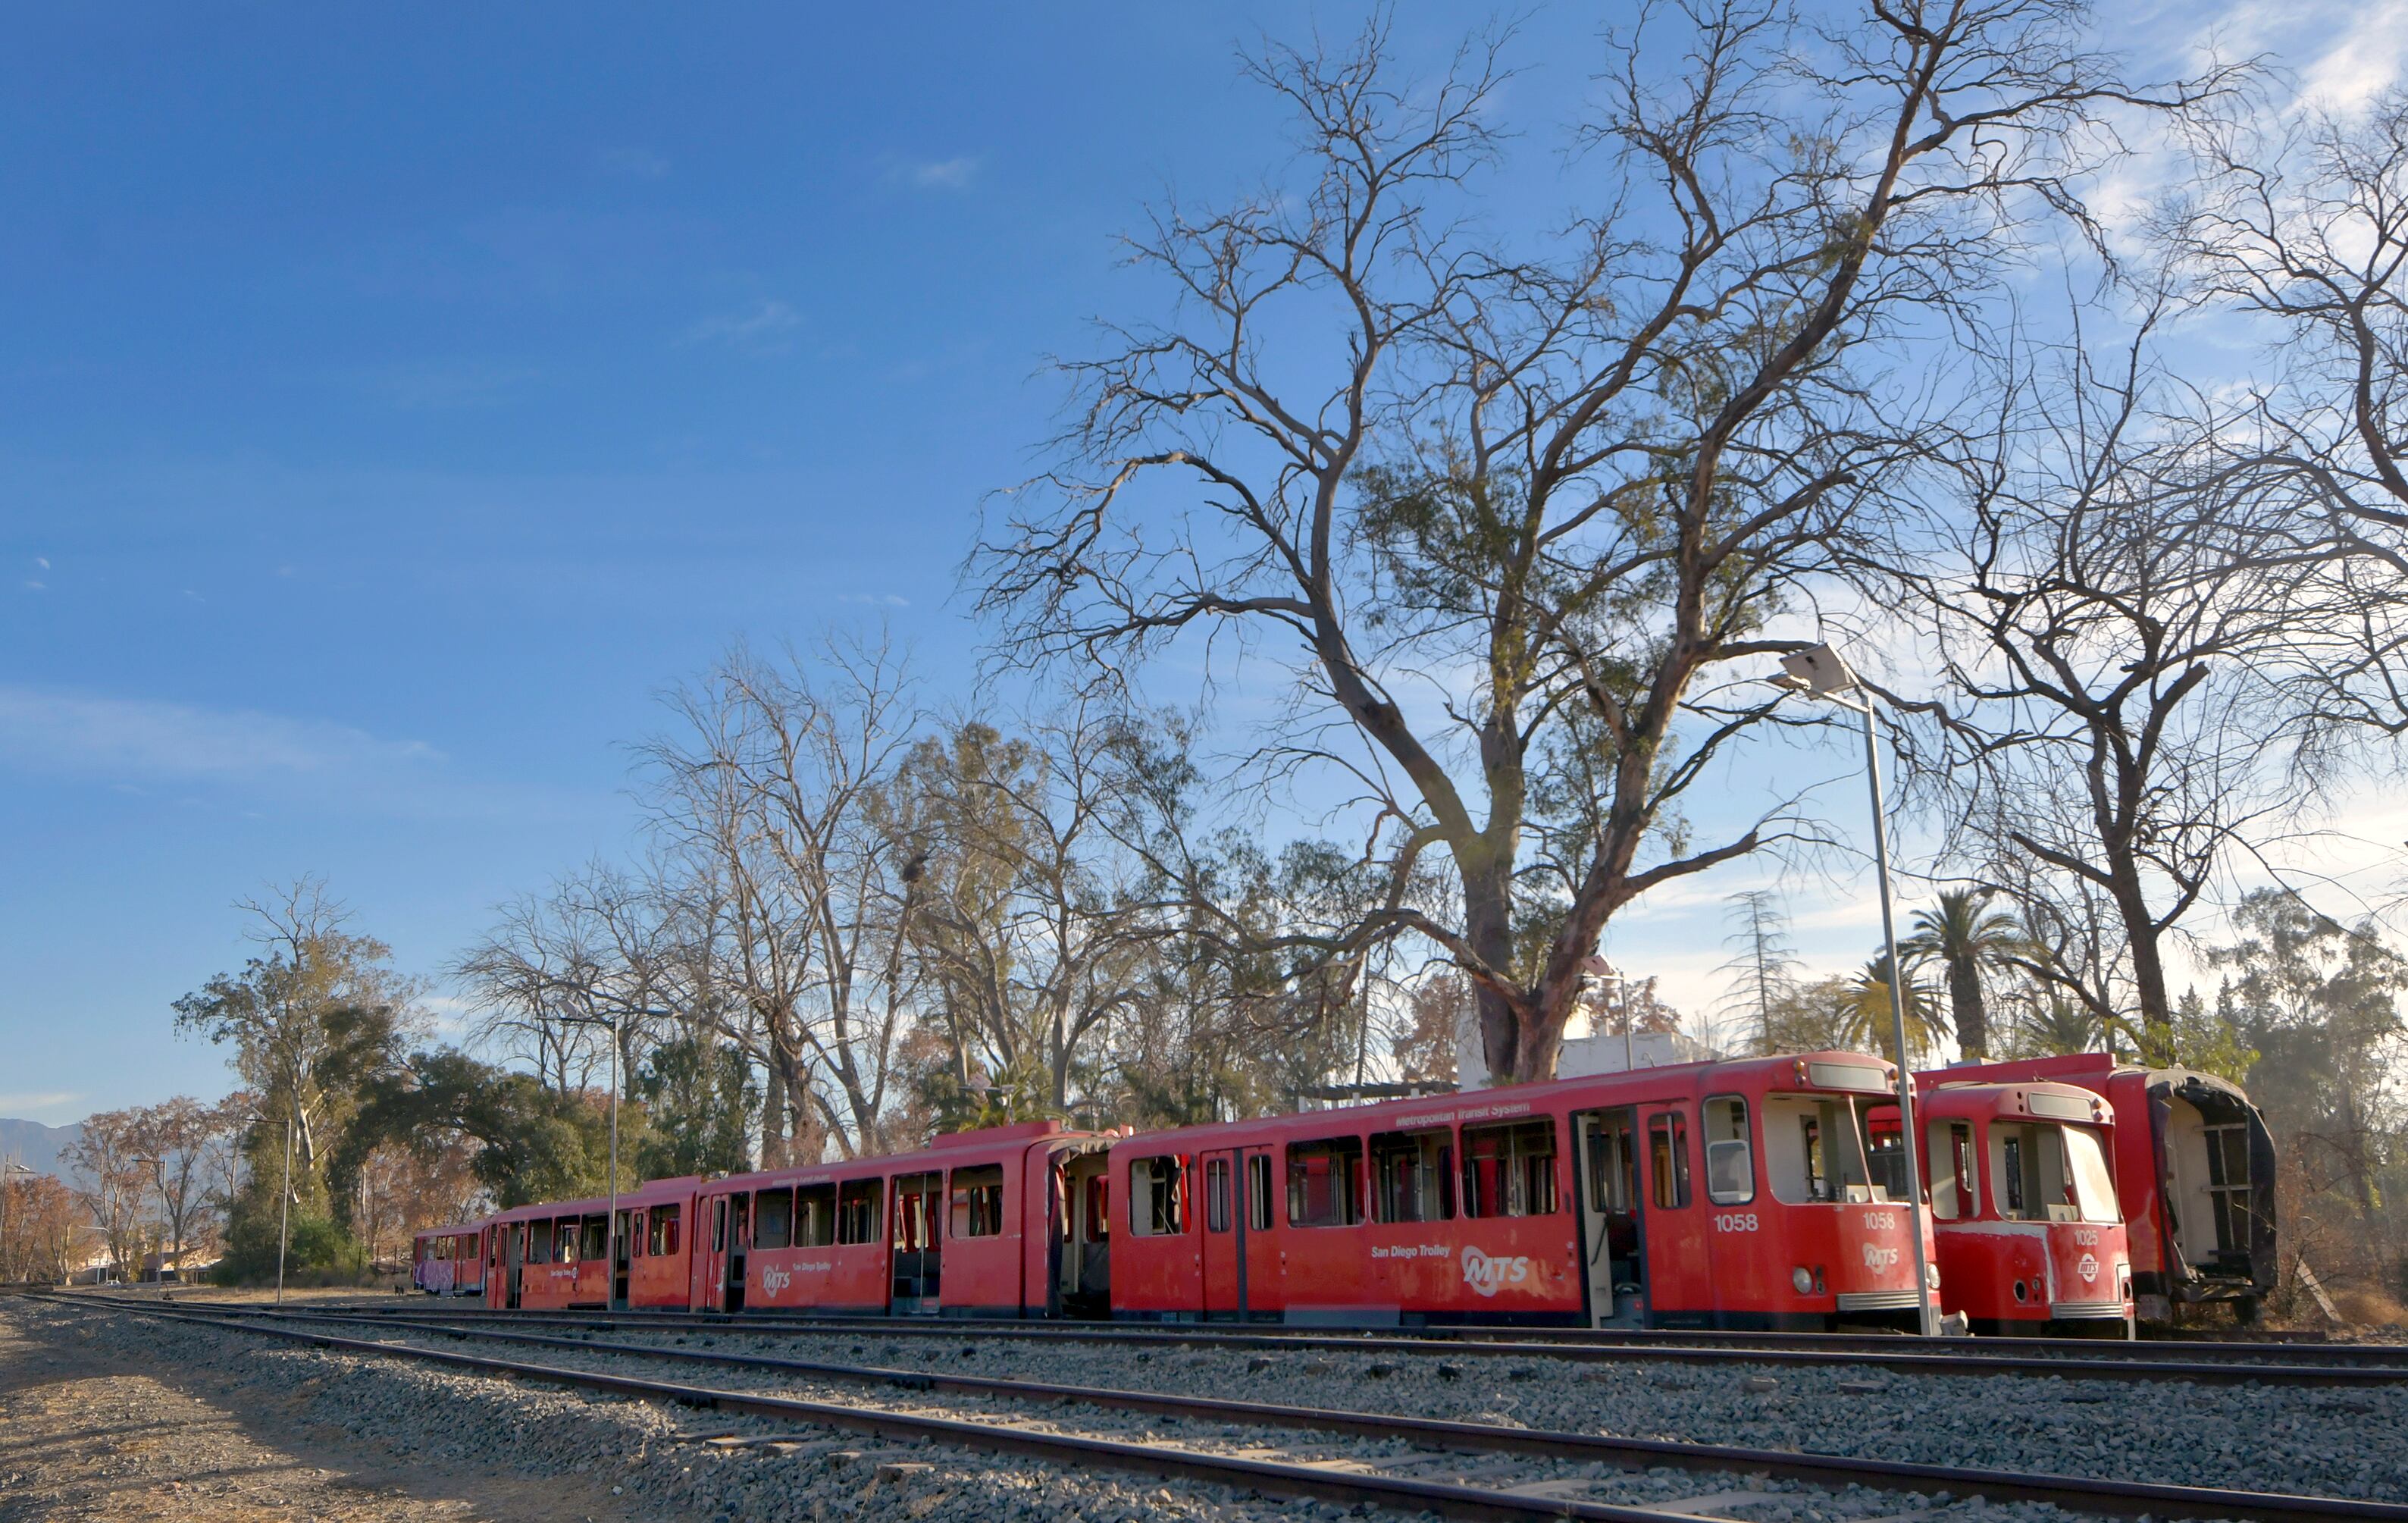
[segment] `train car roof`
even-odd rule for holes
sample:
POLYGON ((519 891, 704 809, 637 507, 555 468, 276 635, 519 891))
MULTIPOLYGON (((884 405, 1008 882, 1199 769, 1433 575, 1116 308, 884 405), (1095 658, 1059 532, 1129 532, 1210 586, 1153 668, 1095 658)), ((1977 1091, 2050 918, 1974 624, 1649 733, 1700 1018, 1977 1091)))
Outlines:
POLYGON ((1057 1119, 1051 1118, 938 1135, 923 1147, 909 1152, 790 1166, 729 1175, 710 1181, 704 1188, 739 1191, 797 1185, 841 1182, 931 1169, 960 1167, 966 1162, 988 1155, 997 1159, 1046 1142, 1108 1142, 1113 1134, 1069 1128, 1057 1119))
POLYGON ((1885 1059, 1862 1054, 1826 1050, 1811 1053, 1709 1060, 1305 1112, 1140 1132, 1116 1140, 1115 1147, 1141 1145, 1177 1137, 1183 1145, 1208 1145, 1220 1139, 1315 1133, 1332 1129, 1408 1130, 1433 1126, 1503 1121, 1555 1107, 1558 1101, 1596 1095, 1600 1104, 1631 1103, 1670 1093, 1687 1094, 1710 1077, 1715 1085, 1748 1086, 1751 1080, 1771 1079, 1775 1087, 1871 1094, 1875 1086, 1815 1083, 1809 1072, 1813 1067, 1870 1069, 1881 1073, 1880 1094, 1895 1093, 1895 1068, 1885 1059))
POLYGON ((2105 1098, 2083 1086, 2053 1081, 1945 1081, 1926 1089, 1918 1099, 1925 1114, 1947 1116, 2025 1117, 2045 1121, 2067 1121, 2096 1125, 2113 1125, 2116 1116, 2113 1106, 2105 1098))

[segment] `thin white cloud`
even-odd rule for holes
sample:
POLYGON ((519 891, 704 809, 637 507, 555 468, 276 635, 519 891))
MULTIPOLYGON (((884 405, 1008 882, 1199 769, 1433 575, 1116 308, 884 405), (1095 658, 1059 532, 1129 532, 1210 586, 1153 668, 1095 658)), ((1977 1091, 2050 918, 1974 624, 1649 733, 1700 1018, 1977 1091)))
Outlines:
POLYGON ((862 604, 898 607, 910 607, 908 599, 898 595, 840 594, 838 597, 838 602, 850 604, 862 604))
POLYGON ((422 772, 442 764, 443 754, 421 740, 389 741, 351 726, 242 710, 211 710, 189 705, 0 685, 0 762, 31 770, 111 777, 267 782, 281 779, 422 772))
POLYGON ((501 407, 518 399, 542 373, 534 367, 471 359, 397 364, 365 373, 359 379, 366 387, 392 406, 408 410, 437 410, 501 407))
POLYGON ((41 581, 29 579, 23 582, 23 586, 27 589, 36 591, 46 590, 46 583, 41 581))
POLYGON ((36 556, 35 563, 39 569, 46 571, 50 569, 51 564, 47 557, 36 556))
POLYGON ((603 172, 640 180, 657 180, 666 177, 670 170, 670 161, 659 151, 640 147, 626 147, 604 151, 596 155, 596 165, 603 172))
POLYGON ((55 1110, 83 1099, 80 1092, 39 1092, 0 1093, 0 1113, 15 1113, 55 1110))
POLYGON ((978 156, 963 155, 947 159, 931 161, 895 158, 888 161, 888 177, 890 181, 908 185, 915 189, 957 192, 966 190, 971 185, 983 161, 978 156))
POLYGON ((745 312, 709 318, 690 327, 680 338, 683 345, 722 344, 759 351, 783 350, 790 342, 792 333, 803 324, 802 315, 782 300, 766 299, 745 312))

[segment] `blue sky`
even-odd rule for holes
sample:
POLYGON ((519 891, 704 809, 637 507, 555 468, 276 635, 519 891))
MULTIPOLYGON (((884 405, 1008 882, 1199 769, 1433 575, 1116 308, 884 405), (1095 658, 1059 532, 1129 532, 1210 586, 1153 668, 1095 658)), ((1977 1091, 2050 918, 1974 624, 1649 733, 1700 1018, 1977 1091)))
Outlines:
MULTIPOLYGON (((1093 6, 1026 7, 471 7, 346 16, 294 6, 65 7, 17 15, 0 75, 0 1113, 46 1120, 227 1085, 216 1053, 171 1034, 167 1002, 243 955, 232 899, 305 871, 322 873, 410 970, 432 971, 487 924, 491 905, 635 840, 626 747, 658 725, 657 694, 742 636, 772 641, 835 621, 892 621, 939 693, 959 690, 975 637, 952 593, 981 495, 1027 472, 1059 398, 1042 359, 1082 347, 1084 319, 1138 309, 1111 241, 1166 186, 1206 200, 1251 184, 1278 156, 1279 119, 1238 85, 1232 50, 1261 28, 1353 30, 1356 10, 1093 6)), ((1531 139, 1497 202, 1558 208, 1571 190, 1547 142, 1598 62, 1597 8, 1536 11, 1506 105, 1531 139)), ((1720 958, 1707 900, 1666 922, 1659 959, 1698 971, 1720 958)), ((1430 8, 1399 22, 1409 56, 1450 41, 1455 21, 1430 8)), ((2373 16, 2389 58, 2408 31, 2400 4, 2328 14, 2373 16)), ((2282 7, 2237 7, 2243 27, 2283 21, 2282 7)))

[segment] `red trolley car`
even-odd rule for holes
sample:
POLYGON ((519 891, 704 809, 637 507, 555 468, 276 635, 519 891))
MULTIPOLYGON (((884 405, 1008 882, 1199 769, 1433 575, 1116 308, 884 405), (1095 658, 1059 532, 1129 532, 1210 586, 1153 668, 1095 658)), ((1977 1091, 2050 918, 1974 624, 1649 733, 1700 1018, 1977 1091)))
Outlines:
POLYGON ((434 1295, 482 1295, 480 1235, 477 1228, 453 1226, 421 1231, 413 1236, 411 1284, 416 1288, 434 1295))
POLYGON ((1475 1323, 1816 1329, 1874 1322, 1914 1327, 1933 1287, 1915 1286, 1912 1227, 1892 1174, 1897 1155, 1870 1142, 1885 1114, 1896 1136, 1895 1071, 1876 1058, 1821 1053, 1682 1066, 1141 1134, 1112 1142, 1111 1178, 1125 1207, 1111 1260, 1113 1314, 1128 1318, 1375 1325, 1475 1323))
POLYGON ((1967 1318, 1974 1333, 2131 1337, 2133 1329, 2132 1277, 2126 1232, 2109 1164, 2114 1114, 2103 1099, 2086 1090, 2056 1083, 1992 1084, 1943 1082, 1926 1089, 1917 1103, 1928 1143, 1924 1156, 1937 1243, 1943 1308, 1967 1318))
POLYGON ((2117 1119, 2110 1162, 2128 1232, 2137 1315, 2143 1322, 2168 1323, 2177 1304, 2230 1302, 2242 1322, 2254 1320, 2259 1300, 2275 1281, 2274 1147, 2263 1117, 2239 1087, 2221 1078, 2179 1067, 2152 1069, 2122 1064, 2103 1053, 1964 1066, 1918 1075, 1918 1085, 2058 1081, 2106 1099, 2117 1119))
POLYGON ((1110 1281, 1103 1193, 1107 1138, 1039 1121, 940 1136, 921 1152, 730 1177, 711 1182, 697 1192, 689 1303, 694 1309, 735 1312, 807 1311, 823 1315, 941 1315, 1017 1317, 1103 1313, 1110 1281))
POLYGON ((1150 1133, 1082 1134, 1046 1121, 946 1136, 912 1154, 700 1180, 646 1183, 620 1196, 616 1258, 605 1267, 607 1200, 536 1204, 422 1236, 453 1242, 454 1288, 477 1288, 493 1308, 609 1305, 767 1313, 1074 1316, 1403 1325, 1453 1322, 1812 1329, 1868 1322, 1914 1327, 1938 1286, 1914 1284, 1914 1213, 1902 1208, 1894 1070, 1876 1057, 1823 1053, 1690 1065, 1150 1133))

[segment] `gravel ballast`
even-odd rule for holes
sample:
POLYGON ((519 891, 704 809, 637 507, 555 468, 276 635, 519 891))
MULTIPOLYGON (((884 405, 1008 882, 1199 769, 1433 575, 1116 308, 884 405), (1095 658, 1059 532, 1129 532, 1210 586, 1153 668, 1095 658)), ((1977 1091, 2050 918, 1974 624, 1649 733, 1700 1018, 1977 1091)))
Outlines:
MULTIPOLYGON (((640 1341, 826 1360, 1494 1423, 1530 1428, 1949 1465, 2408 1502, 2408 1390, 2042 1377, 1895 1374, 1876 1371, 1731 1364, 1709 1368, 1414 1355, 1141 1348, 1025 1340, 775 1332, 747 1336, 733 1331, 643 1333, 640 1341)), ((594 1336, 604 1341, 639 1341, 624 1330, 594 1336)))
MULTIPOLYGON (((1735 1367, 1709 1371, 1512 1360, 1042 1344, 1030 1341, 882 1336, 873 1327, 857 1333, 616 1331, 595 1338, 894 1367, 1406 1414, 1497 1424, 1963 1465, 2394 1500, 2408 1492, 2400 1398, 2389 1391, 2207 1387, 2014 1377, 1869 1376, 1862 1372, 1735 1367)), ((949 1517, 1282 1517, 1341 1516, 1327 1504, 1238 1498, 1220 1488, 1102 1473, 1071 1474, 1051 1465, 659 1407, 170 1324, 59 1309, 55 1316, 107 1325, 66 1335, 141 1340, 176 1358, 246 1368, 282 1384, 305 1367, 359 1436, 446 1462, 513 1465, 536 1473, 619 1474, 628 1516, 915 1516, 922 1504, 949 1517), (738 1446, 746 1434, 797 1439, 793 1444, 738 1446)), ((1556 1494, 1643 1506, 1739 1489, 1713 1513, 1767 1521, 1870 1518, 1907 1510, 1901 1493, 1822 1490, 1767 1479, 1620 1471, 1519 1457, 1448 1455, 1299 1432, 1049 1405, 1033 1414, 1066 1430, 1277 1458, 1337 1459, 1463 1484, 1561 1488, 1556 1494)), ((495 1344, 500 1357, 952 1416, 1033 1415, 1025 1405, 609 1356, 495 1344)), ((1929 1516, 2061 1517, 2051 1508, 1950 1501, 1929 1516)), ((394 1340, 408 1329, 344 1327, 327 1331, 394 1340)))

